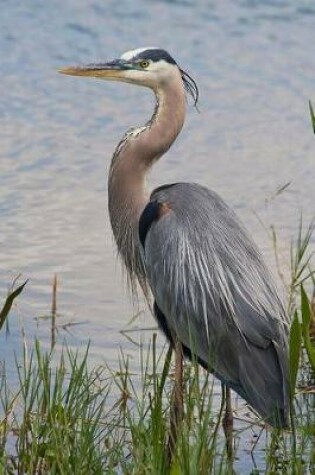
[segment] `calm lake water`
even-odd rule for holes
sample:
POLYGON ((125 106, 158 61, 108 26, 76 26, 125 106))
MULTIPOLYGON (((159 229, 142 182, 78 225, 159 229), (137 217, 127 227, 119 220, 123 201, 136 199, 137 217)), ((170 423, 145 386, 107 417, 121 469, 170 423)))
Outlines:
MULTIPOLYGON (((49 2, 11 0, 2 5, 0 19, 1 83, 0 174, 0 302, 4 300, 9 285, 18 274, 30 280, 10 318, 10 337, 1 336, 1 357, 13 362, 12 351, 20 348, 22 326, 30 340, 36 332, 46 346, 50 338, 48 324, 34 319, 50 313, 53 275, 58 274, 58 309, 61 323, 74 322, 80 324, 72 328, 71 344, 76 347, 90 340, 92 362, 116 364, 119 345, 131 354, 137 364, 137 349, 120 333, 139 309, 131 304, 114 248, 107 212, 107 173, 111 156, 124 131, 131 126, 144 124, 152 112, 154 101, 150 91, 126 85, 59 76, 56 69, 66 65, 108 60, 136 47, 156 45, 168 50, 183 68, 194 77, 200 88, 200 113, 189 106, 185 128, 174 146, 155 168, 151 176, 152 186, 175 181, 196 181, 217 190, 237 212, 262 250, 270 265, 275 266, 269 230, 271 224, 277 227, 281 263, 284 273, 288 273, 288 257, 291 240, 296 236, 301 211, 306 224, 313 217, 315 198, 315 139, 310 123, 308 99, 315 99, 315 60, 314 49, 315 5, 309 1, 267 1, 245 0, 216 2, 203 0, 127 1, 53 0, 49 2), (283 194, 276 192, 288 184, 283 194)), ((149 313, 142 313, 133 326, 151 327, 155 324, 149 313)), ((132 336, 138 341, 142 334, 137 333, 132 336)))

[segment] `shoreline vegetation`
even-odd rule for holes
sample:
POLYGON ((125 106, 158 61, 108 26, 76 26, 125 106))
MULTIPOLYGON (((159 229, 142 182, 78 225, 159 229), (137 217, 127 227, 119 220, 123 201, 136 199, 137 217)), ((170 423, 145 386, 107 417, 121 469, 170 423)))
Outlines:
MULTIPOLYGON (((252 440, 247 448, 254 455, 250 474, 294 474, 315 473, 315 274, 311 267, 311 255, 309 248, 315 225, 311 224, 304 232, 301 221, 297 239, 291 251, 291 281, 288 287, 288 307, 292 322, 290 334, 290 370, 292 401, 291 430, 286 432, 267 428, 246 407, 234 409, 236 428, 233 432, 234 455, 232 460, 228 456, 217 407, 213 405, 214 393, 213 378, 194 362, 185 363, 184 382, 184 401, 185 415, 177 442, 176 455, 169 465, 166 448, 169 431, 169 415, 174 369, 170 351, 158 349, 154 331, 149 345, 140 348, 140 374, 136 375, 131 371, 128 359, 122 352, 119 358, 119 369, 98 367, 91 370, 88 365, 89 347, 82 353, 70 351, 64 343, 60 351, 55 351, 57 320, 57 277, 54 278, 51 317, 51 350, 44 350, 36 339, 31 349, 25 343, 22 360, 16 362, 17 389, 8 388, 4 361, 0 367, 0 474, 155 474, 223 474, 242 473, 242 451, 238 448, 239 440, 248 429, 252 430, 252 440), (255 463, 255 451, 265 453, 265 461, 255 463)), ((22 293, 25 283, 10 291, 0 313, 2 331, 14 301, 22 293)))

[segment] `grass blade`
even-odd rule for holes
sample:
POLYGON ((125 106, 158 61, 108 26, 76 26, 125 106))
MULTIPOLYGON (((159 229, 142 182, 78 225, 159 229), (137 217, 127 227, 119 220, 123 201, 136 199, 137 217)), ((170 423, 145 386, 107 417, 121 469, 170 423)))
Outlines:
POLYGON ((302 323, 302 327, 303 339, 305 348, 308 355, 309 361, 313 369, 315 370, 315 348, 312 343, 310 337, 310 328, 311 314, 309 301, 306 292, 301 284, 301 301, 302 323))
POLYGON ((290 383, 291 397, 293 398, 295 390, 297 378, 300 356, 301 352, 302 338, 301 326, 299 322, 297 312, 295 312, 290 331, 289 355, 290 367, 290 383))
POLYGON ((27 279, 24 283, 8 295, 5 302, 3 307, 0 312, 0 330, 1 330, 11 309, 13 303, 15 299, 23 290, 28 281, 27 279))
POLYGON ((313 130, 315 134, 315 115, 313 107, 311 101, 309 101, 309 106, 311 118, 313 130))

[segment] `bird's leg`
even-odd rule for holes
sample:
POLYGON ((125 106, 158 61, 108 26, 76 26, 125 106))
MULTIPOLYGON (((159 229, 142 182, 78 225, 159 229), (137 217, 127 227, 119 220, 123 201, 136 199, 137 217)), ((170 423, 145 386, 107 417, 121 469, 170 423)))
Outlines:
POLYGON ((231 391, 229 387, 222 383, 222 397, 225 401, 225 413, 223 419, 222 424, 226 439, 226 446, 227 454, 229 461, 233 461, 233 419, 231 399, 231 391))
POLYGON ((168 458, 170 463, 175 453, 179 429, 182 422, 184 413, 183 406, 183 352, 181 343, 175 337, 175 378, 174 385, 172 393, 171 401, 170 414, 170 430, 168 444, 168 458))

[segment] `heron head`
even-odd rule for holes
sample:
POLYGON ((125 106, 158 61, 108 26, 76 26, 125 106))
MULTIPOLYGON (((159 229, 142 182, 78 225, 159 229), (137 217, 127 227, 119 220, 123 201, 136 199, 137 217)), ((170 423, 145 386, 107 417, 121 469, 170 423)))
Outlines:
POLYGON ((186 90, 193 98, 195 105, 197 104, 199 92, 195 81, 185 71, 181 69, 173 58, 165 50, 154 47, 148 48, 141 48, 126 52, 120 58, 104 63, 94 63, 83 66, 70 67, 62 68, 59 73, 76 76, 86 76, 95 77, 106 80, 124 82, 146 86, 154 90, 158 89, 170 81, 175 80, 182 81, 186 90))

